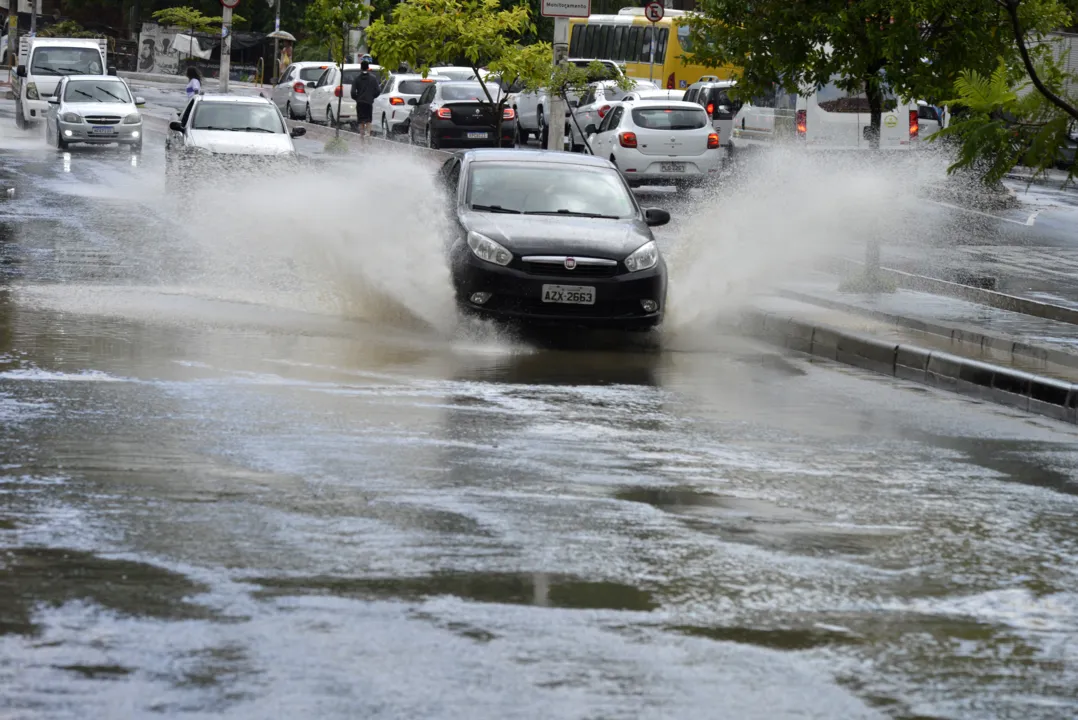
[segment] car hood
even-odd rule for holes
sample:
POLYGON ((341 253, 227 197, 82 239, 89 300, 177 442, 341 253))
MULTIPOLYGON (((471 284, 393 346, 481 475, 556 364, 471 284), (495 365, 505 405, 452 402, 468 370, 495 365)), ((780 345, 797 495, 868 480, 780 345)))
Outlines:
POLYGON ((271 155, 294 152, 294 146, 290 136, 285 133, 271 133, 195 130, 190 130, 188 137, 188 144, 220 154, 271 155))
POLYGON ((515 254, 524 255, 558 254, 623 259, 653 238, 649 228, 642 220, 636 218, 617 220, 560 216, 497 214, 464 210, 459 217, 466 230, 478 232, 501 244, 515 254))
POLYGON ((89 102, 67 102, 62 105, 62 112, 75 112, 82 116, 117 116, 123 118, 138 111, 134 103, 111 103, 89 102))

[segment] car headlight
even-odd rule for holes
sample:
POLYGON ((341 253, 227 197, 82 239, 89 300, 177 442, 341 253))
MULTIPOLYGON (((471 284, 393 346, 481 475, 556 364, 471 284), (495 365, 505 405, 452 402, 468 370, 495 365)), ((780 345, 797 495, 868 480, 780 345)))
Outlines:
POLYGON ((467 242, 474 255, 482 260, 503 266, 508 265, 512 258, 512 254, 506 248, 482 234, 473 231, 468 233, 467 242))
POLYGON ((39 100, 40 98, 36 83, 32 82, 28 82, 26 86, 26 92, 28 100, 39 100))
POLYGON ((659 257, 659 251, 654 241, 649 241, 631 254, 625 259, 624 263, 629 272, 635 272, 645 270, 653 267, 658 263, 659 257))
POLYGON ((82 118, 79 114, 72 112, 68 112, 61 115, 61 120, 66 123, 82 123, 82 118))
POLYGON ((124 119, 122 123, 128 125, 133 124, 137 124, 141 122, 141 116, 138 112, 127 115, 124 119))

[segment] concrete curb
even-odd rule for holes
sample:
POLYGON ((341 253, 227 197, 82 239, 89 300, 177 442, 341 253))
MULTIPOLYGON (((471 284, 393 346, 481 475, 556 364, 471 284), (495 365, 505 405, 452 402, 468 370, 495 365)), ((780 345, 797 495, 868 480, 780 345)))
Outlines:
MULTIPOLYGON (((363 138, 356 134, 342 129, 340 137, 352 147, 365 152, 375 152, 383 154, 405 154, 421 158, 440 165, 453 154, 443 150, 434 150, 405 143, 389 141, 378 137, 371 137, 363 138)), ((289 128, 301 127, 306 129, 305 138, 314 140, 329 141, 335 137, 335 131, 332 127, 310 124, 302 121, 288 120, 289 128)))
POLYGON ((1043 345, 1022 342, 1006 336, 986 333, 967 327, 959 327, 944 325, 876 310, 787 289, 779 289, 777 295, 819 306, 860 315, 908 329, 946 338, 953 342, 977 345, 982 351, 1016 358, 1029 359, 1078 369, 1078 354, 1043 345))
MULTIPOLYGON (((1078 325, 1078 309, 1044 303, 1002 293, 888 268, 881 267, 879 272, 884 277, 890 279, 903 288, 953 297, 988 306, 1041 318, 1078 325)), ((864 272, 864 263, 846 258, 830 258, 823 264, 828 271, 844 276, 864 272)))
POLYGON ((810 323, 778 314, 750 309, 742 315, 741 328, 750 334, 785 347, 876 372, 1016 408, 1071 423, 1078 423, 1078 385, 914 346, 900 344, 810 323))

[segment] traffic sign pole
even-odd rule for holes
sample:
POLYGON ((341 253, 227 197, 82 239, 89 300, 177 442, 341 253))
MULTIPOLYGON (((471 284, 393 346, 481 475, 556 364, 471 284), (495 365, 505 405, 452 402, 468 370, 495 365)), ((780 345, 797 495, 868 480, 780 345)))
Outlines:
POLYGON ((655 56, 657 45, 657 23, 663 19, 664 15, 664 4, 655 0, 651 0, 644 5, 644 13, 645 17, 651 24, 650 47, 649 74, 649 80, 653 82, 654 78, 654 70, 655 56))
MULTIPOLYGON (((554 18, 553 63, 554 67, 566 65, 568 59, 570 42, 569 33, 569 17, 585 18, 590 16, 591 0, 541 0, 541 16, 554 18)), ((547 149, 562 150, 566 123, 566 103, 559 93, 550 91, 550 108, 545 108, 546 112, 544 119, 547 124, 548 134, 547 149)))

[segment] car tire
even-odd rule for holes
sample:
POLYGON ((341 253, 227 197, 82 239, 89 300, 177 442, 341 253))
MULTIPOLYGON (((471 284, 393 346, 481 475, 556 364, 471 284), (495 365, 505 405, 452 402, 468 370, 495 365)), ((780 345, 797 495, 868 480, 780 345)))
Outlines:
POLYGON ((292 120, 296 119, 292 111, 290 101, 287 101, 285 108, 285 115, 287 119, 292 120))
POLYGON ((333 117, 332 112, 332 105, 327 105, 326 112, 326 123, 328 127, 336 127, 337 124, 333 117))
POLYGON ((549 127, 544 124, 543 123, 538 134, 540 142, 541 148, 546 149, 549 143, 549 127))
POLYGON ((65 151, 69 149, 69 143, 63 140, 61 136, 61 132, 58 124, 57 123, 56 138, 56 145, 57 149, 61 151, 65 151))
POLYGON ((435 150, 440 149, 438 145, 433 136, 429 122, 426 129, 425 140, 425 145, 428 149, 435 150))
POLYGON ((314 124, 314 120, 311 112, 310 105, 308 102, 305 108, 305 113, 304 118, 306 122, 310 124, 314 124))
POLYGON ((22 105, 18 100, 15 104, 15 122, 17 129, 22 130, 27 129, 27 124, 23 115, 22 105))
POLYGON ((383 112, 381 119, 381 128, 382 134, 384 139, 389 140, 391 137, 386 115, 383 112))

